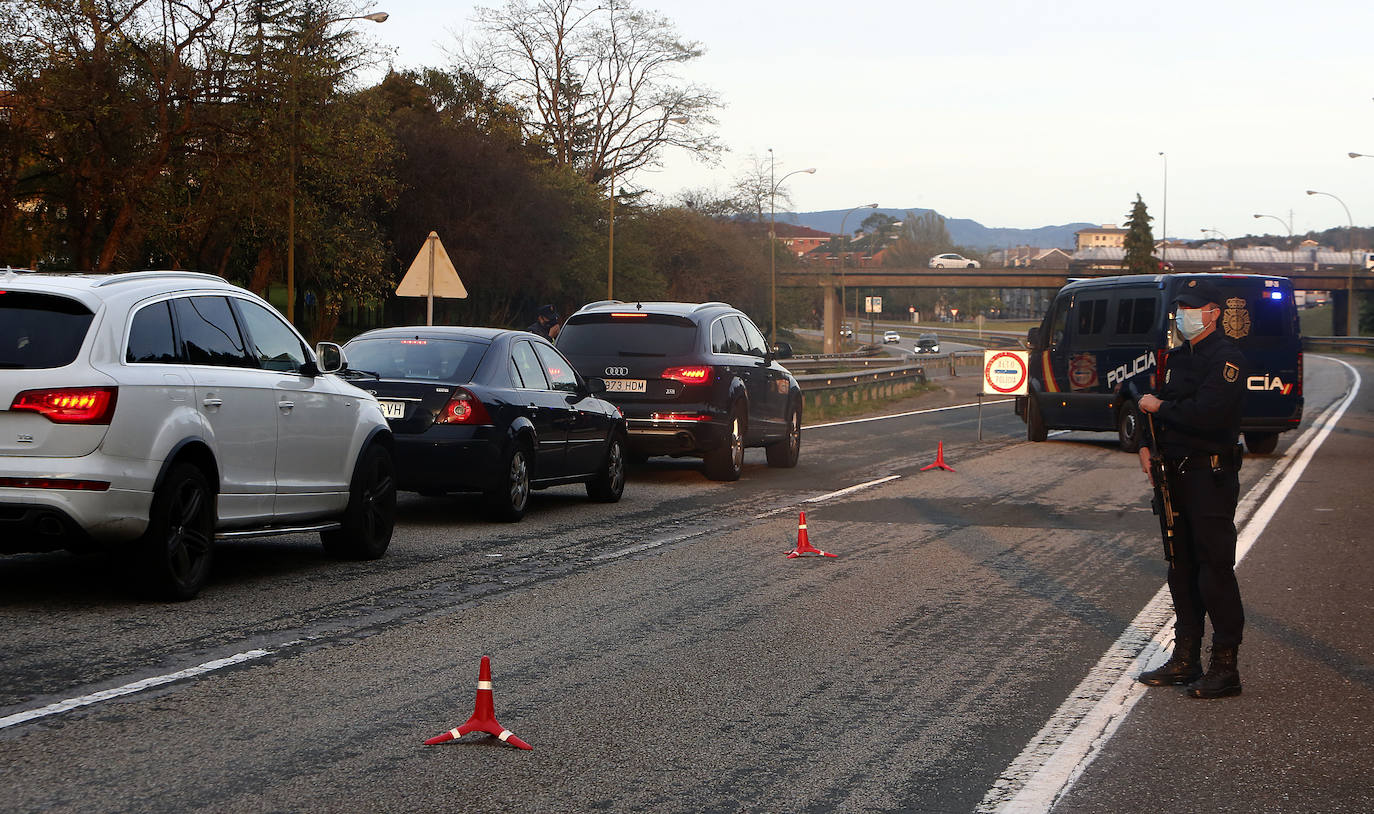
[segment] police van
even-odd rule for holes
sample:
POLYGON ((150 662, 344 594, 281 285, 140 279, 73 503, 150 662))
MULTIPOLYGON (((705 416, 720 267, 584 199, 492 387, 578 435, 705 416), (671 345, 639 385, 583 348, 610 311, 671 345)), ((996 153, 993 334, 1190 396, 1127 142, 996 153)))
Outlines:
POLYGON ((1016 411, 1026 423, 1028 440, 1044 441, 1050 429, 1117 431, 1122 450, 1138 450, 1144 428, 1142 416, 1125 385, 1133 381, 1141 393, 1155 389, 1155 371, 1163 369, 1167 355, 1185 342, 1173 327, 1175 296, 1189 280, 1210 281, 1225 297, 1217 328, 1237 343, 1249 363, 1241 427, 1248 450, 1259 455, 1273 452, 1280 433, 1297 427, 1302 417, 1302 355, 1298 313, 1290 279, 1260 274, 1174 274, 1106 277, 1072 281, 1059 290, 1040 326, 1029 330, 1027 344, 1030 351, 1029 395, 1017 398, 1016 411))

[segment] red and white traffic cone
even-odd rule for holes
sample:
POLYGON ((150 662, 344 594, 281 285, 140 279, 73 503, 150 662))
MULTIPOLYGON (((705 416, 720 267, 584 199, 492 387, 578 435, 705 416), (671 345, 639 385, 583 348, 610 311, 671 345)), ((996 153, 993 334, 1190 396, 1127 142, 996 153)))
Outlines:
POLYGON ((795 558, 806 555, 815 555, 827 557, 837 557, 837 555, 813 547, 809 542, 805 512, 800 513, 797 544, 795 548, 787 554, 787 558, 795 558))
POLYGON ((475 705, 473 715, 462 725, 425 741, 425 745, 433 745, 456 739, 471 732, 484 732, 522 749, 531 750, 531 746, 501 726, 495 717, 489 656, 481 656, 475 705))
POLYGON ((943 451, 943 442, 939 441, 937 451, 937 457, 935 462, 922 468, 921 471, 924 471, 935 468, 939 468, 948 471, 954 472, 955 470, 945 462, 943 451))

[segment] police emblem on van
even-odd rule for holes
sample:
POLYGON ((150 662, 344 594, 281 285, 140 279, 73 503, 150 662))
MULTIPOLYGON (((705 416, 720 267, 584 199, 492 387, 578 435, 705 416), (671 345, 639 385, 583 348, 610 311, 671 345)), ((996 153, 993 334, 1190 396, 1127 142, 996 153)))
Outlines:
POLYGON ((1227 300, 1226 309, 1222 317, 1222 323, 1225 333, 1233 339, 1240 339, 1249 335, 1251 328, 1251 321, 1245 298, 1233 297, 1227 300))
POLYGON ((1073 355, 1069 363, 1069 378, 1072 389, 1077 390, 1092 389, 1098 387, 1099 381, 1095 354, 1086 352, 1073 355))

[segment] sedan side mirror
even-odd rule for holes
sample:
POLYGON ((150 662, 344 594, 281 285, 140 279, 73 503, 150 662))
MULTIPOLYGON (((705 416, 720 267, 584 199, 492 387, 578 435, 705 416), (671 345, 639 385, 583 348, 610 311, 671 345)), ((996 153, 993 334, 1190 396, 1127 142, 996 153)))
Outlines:
POLYGON ((320 373, 336 373, 344 369, 347 365, 347 358, 341 346, 332 342, 319 342, 316 347, 316 353, 318 360, 318 369, 320 373))
POLYGON ((789 359, 793 357, 793 349, 789 342, 778 342, 773 348, 773 358, 778 359, 789 359))
POLYGON ((606 381, 602 378, 587 378, 585 382, 587 390, 590 395, 597 396, 604 394, 607 390, 606 381))

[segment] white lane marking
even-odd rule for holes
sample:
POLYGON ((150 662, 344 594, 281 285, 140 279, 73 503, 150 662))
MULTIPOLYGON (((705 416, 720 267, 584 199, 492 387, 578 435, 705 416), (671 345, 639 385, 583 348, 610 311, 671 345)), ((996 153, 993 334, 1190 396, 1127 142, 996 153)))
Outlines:
MULTIPOLYGON (((1144 694, 1146 687, 1135 681, 1135 674, 1163 660, 1171 648, 1173 614, 1166 584, 1157 593, 990 789, 976 810, 981 813, 1048 812, 1086 770, 1144 694)), ((1328 408, 1294 444, 1288 456, 1248 492, 1237 513, 1246 518, 1237 540, 1237 563, 1246 554, 1296 484, 1317 451, 1358 394, 1362 380, 1356 368, 1339 359, 1331 359, 1346 367, 1353 379, 1347 397, 1328 408), (1269 482, 1279 477, 1279 482, 1258 510, 1254 509, 1269 482)))
MULTIPOLYGON (((811 425, 805 425, 803 429, 810 430, 878 421, 973 407, 977 407, 978 403, 970 403, 918 410, 889 415, 875 416, 811 425)), ((994 400, 986 400, 982 402, 983 406, 1015 401, 1011 398, 999 398, 994 400)))
POLYGON ((900 478, 902 476, 894 474, 875 480, 855 485, 849 487, 825 494, 806 499, 802 503, 815 503, 820 502, 868 488, 900 478))
POLYGON ((16 713, 0 718, 0 729, 40 718, 65 712, 73 709, 140 692, 147 689, 207 673, 270 655, 274 650, 256 649, 239 653, 232 656, 203 663, 193 667, 170 673, 133 682, 122 686, 57 702, 43 707, 16 713))

